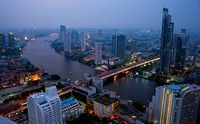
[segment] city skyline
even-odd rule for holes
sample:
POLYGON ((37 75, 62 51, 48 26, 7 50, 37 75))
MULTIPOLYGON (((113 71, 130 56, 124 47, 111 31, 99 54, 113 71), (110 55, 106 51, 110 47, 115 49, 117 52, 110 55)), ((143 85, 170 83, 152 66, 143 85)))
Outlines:
POLYGON ((107 1, 96 1, 84 0, 86 1, 70 0, 64 1, 62 0, 58 1, 54 0, 50 0, 38 1, 40 0, 32 1, 19 0, 17 1, 3 1, 0 6, 1 16, 2 18, 0 26, 2 28, 26 28, 39 27, 44 28, 53 27, 57 27, 62 24, 68 27, 77 28, 77 27, 86 28, 84 27, 99 28, 115 27, 120 28, 154 28, 159 29, 161 26, 162 8, 166 7, 170 9, 170 12, 173 16, 172 20, 176 25, 175 27, 178 29, 182 28, 193 29, 199 29, 200 27, 199 20, 200 22, 200 15, 198 14, 200 10, 200 0, 190 1, 183 1, 179 0, 175 1, 150 1, 140 0, 131 1, 133 0, 121 1, 120 0, 114 1, 113 0, 107 1))

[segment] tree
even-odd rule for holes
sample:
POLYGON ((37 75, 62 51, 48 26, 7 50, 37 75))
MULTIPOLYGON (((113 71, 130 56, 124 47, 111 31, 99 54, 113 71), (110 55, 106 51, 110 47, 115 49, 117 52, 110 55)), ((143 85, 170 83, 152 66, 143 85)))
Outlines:
POLYGON ((52 74, 51 77, 52 80, 60 80, 60 76, 56 74, 52 74))

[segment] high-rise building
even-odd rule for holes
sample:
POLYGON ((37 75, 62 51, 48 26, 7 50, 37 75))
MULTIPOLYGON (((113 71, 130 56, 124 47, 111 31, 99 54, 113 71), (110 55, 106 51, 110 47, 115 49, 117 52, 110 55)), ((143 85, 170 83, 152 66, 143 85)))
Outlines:
POLYGON ((175 65, 175 69, 177 70, 181 70, 181 72, 184 68, 185 62, 186 50, 186 46, 182 46, 184 45, 183 41, 184 43, 184 38, 182 37, 183 38, 179 37, 175 37, 174 39, 175 39, 176 44, 176 48, 175 52, 176 50, 175 65))
POLYGON ((102 43, 100 42, 96 42, 95 45, 95 63, 96 65, 101 64, 102 64, 102 43))
POLYGON ((72 30, 71 33, 71 37, 72 43, 77 43, 79 40, 79 34, 77 30, 72 30))
POLYGON ((65 34, 65 39, 66 39, 64 43, 64 52, 71 52, 71 34, 72 33, 68 32, 66 33, 65 34))
POLYGON ((66 26, 62 25, 61 24, 60 28, 59 41, 63 43, 66 41, 65 36, 66 30, 66 26))
POLYGON ((97 38, 102 38, 103 32, 103 30, 98 30, 96 37, 97 38))
POLYGON ((155 96, 152 97, 152 102, 149 103, 149 107, 146 110, 146 117, 149 122, 152 122, 156 124, 195 124, 197 117, 197 112, 199 105, 200 91, 200 87, 196 85, 186 84, 183 84, 179 85, 166 85, 157 87, 156 90, 155 96))
POLYGON ((81 32, 81 51, 85 51, 85 36, 84 32, 81 32))
POLYGON ((161 57, 160 62, 160 71, 164 73, 165 74, 167 74, 169 71, 171 55, 172 54, 171 45, 173 37, 173 29, 174 25, 171 21, 171 15, 168 14, 168 10, 167 8, 163 8, 163 15, 162 26, 161 43, 161 47, 160 51, 161 49, 160 59, 161 57))
POLYGON ((10 32, 8 35, 9 48, 12 49, 16 48, 15 47, 14 33, 10 32))
POLYGON ((183 42, 182 43, 183 48, 185 46, 187 46, 188 38, 187 34, 186 33, 186 29, 181 29, 181 37, 183 42))
POLYGON ((62 124, 62 114, 61 101, 57 93, 57 90, 55 86, 51 87, 46 88, 46 93, 42 92, 29 96, 27 101, 28 111, 29 124, 44 124, 48 123, 55 124, 62 124))
POLYGON ((114 57, 119 57, 120 59, 124 59, 125 57, 125 49, 126 45, 125 47, 126 36, 122 35, 118 35, 117 37, 117 35, 113 35, 112 38, 112 53, 114 57))
POLYGON ((132 53, 136 52, 136 41, 132 40, 131 43, 131 51, 132 53))
POLYGON ((5 36, 4 34, 0 34, 0 52, 2 52, 6 49, 6 45, 5 36))

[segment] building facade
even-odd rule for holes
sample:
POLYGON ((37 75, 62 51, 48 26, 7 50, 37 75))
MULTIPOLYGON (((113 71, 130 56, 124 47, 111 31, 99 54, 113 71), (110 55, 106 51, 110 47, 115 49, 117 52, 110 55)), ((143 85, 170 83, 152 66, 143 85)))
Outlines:
POLYGON ((61 25, 60 28, 59 41, 63 43, 64 43, 66 39, 65 40, 66 27, 67 26, 61 25))
POLYGON ((97 91, 97 92, 101 92, 103 88, 103 80, 101 78, 93 77, 92 80, 92 86, 96 87, 97 91))
POLYGON ((80 104, 77 100, 73 98, 69 98, 69 99, 62 101, 61 105, 62 107, 62 115, 63 123, 65 124, 68 118, 73 117, 71 116, 77 117, 81 114, 84 113, 84 109, 83 105, 80 104))
POLYGON ((66 33, 65 34, 65 39, 66 39, 64 43, 64 52, 71 52, 71 34, 72 33, 68 32, 66 33))
POLYGON ((136 41, 132 40, 131 43, 131 51, 132 53, 136 52, 136 41))
POLYGON ((4 34, 0 34, 0 52, 2 52, 6 49, 6 45, 5 36, 4 34))
POLYGON ((12 49, 16 48, 15 47, 14 33, 10 32, 8 35, 9 48, 12 49))
POLYGON ((102 64, 102 43, 100 42, 96 42, 95 45, 95 64, 97 65, 102 64))
POLYGON ((124 59, 125 57, 125 52, 126 48, 125 50, 126 46, 125 44, 126 40, 126 36, 122 35, 118 35, 117 37, 117 35, 113 35, 112 38, 112 53, 114 57, 119 57, 120 59, 124 59))
POLYGON ((61 101, 57 93, 57 90, 55 86, 47 88, 46 89, 46 93, 42 92, 29 96, 27 102, 28 110, 29 124, 42 124, 51 123, 62 124, 62 116, 61 101))
POLYGON ((161 42, 161 46, 160 51, 161 49, 160 59, 161 57, 160 62, 160 72, 165 73, 163 74, 168 74, 169 70, 171 57, 172 51, 171 45, 172 43, 173 35, 173 31, 174 25, 171 21, 171 15, 168 14, 168 10, 167 8, 163 8, 163 16, 162 25, 161 42))
POLYGON ((81 51, 84 52, 86 47, 85 44, 85 33, 83 32, 81 32, 81 51))
POLYGON ((182 46, 184 45, 183 41, 185 40, 180 37, 176 37, 175 39, 176 43, 176 48, 175 52, 176 50, 175 65, 175 69, 178 70, 183 71, 185 63, 186 50, 186 46, 182 46))
POLYGON ((155 96, 152 97, 152 102, 149 103, 149 107, 146 109, 147 119, 150 122, 152 122, 156 124, 195 124, 197 117, 197 111, 199 106, 200 88, 199 86, 187 84, 183 84, 181 85, 167 85, 161 86, 156 88, 156 91, 155 96))
POLYGON ((90 97, 88 101, 88 107, 91 112, 95 112, 94 113, 102 118, 107 117, 105 118, 110 118, 113 114, 113 112, 117 110, 119 107, 119 99, 118 99, 111 97, 107 94, 103 95, 102 95, 94 97, 90 97))

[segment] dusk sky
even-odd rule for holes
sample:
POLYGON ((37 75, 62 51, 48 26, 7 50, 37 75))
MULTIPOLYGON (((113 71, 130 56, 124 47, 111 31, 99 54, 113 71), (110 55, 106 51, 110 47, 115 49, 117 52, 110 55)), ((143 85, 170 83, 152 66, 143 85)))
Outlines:
POLYGON ((65 25, 74 28, 83 28, 87 27, 94 28, 109 28, 113 27, 126 28, 152 28, 161 29, 162 19, 162 8, 165 7, 169 9, 169 12, 172 16, 172 20, 175 24, 176 29, 184 28, 191 29, 200 29, 200 0, 0 0, 0 28, 26 28, 39 27, 43 28, 48 27, 57 27, 57 28, 61 25, 65 25))

